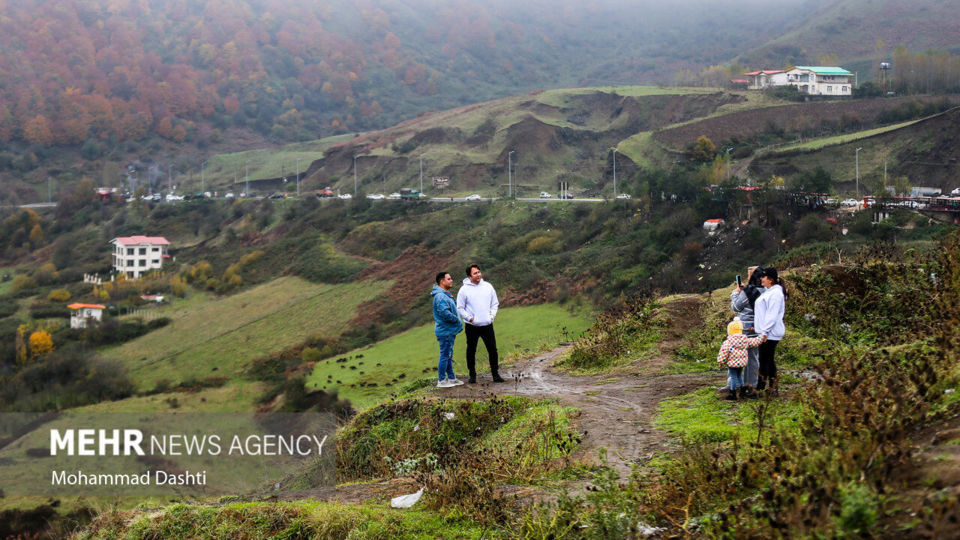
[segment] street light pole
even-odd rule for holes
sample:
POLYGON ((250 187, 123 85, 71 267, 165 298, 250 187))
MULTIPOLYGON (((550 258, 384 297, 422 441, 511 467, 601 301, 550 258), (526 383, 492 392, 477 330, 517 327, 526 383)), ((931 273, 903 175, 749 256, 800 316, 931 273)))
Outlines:
POLYGON ((857 147, 855 153, 855 160, 856 166, 855 164, 856 186, 856 194, 858 200, 859 198, 859 153, 862 149, 862 147, 857 147))
POLYGON ((618 150, 617 148, 613 148, 613 184, 614 200, 617 196, 616 177, 616 154, 618 150))
POLYGON ((421 154, 419 157, 419 168, 420 192, 422 195, 423 191, 423 170, 422 159, 425 154, 421 154))
POLYGON ((300 182, 299 178, 300 172, 300 158, 298 158, 297 161, 296 185, 297 191, 297 197, 300 197, 300 182))
POLYGON ((201 193, 205 193, 205 183, 204 168, 207 161, 203 161, 201 164, 201 193))
POLYGON ((357 177, 357 162, 358 156, 354 155, 353 157, 354 181, 355 186, 354 187, 354 196, 356 196, 357 192, 357 184, 358 186, 357 177))
POLYGON ((512 155, 514 152, 512 149, 508 154, 508 198, 512 198, 512 155))
POLYGON ((248 198, 250 196, 249 183, 249 161, 245 161, 245 193, 248 198))

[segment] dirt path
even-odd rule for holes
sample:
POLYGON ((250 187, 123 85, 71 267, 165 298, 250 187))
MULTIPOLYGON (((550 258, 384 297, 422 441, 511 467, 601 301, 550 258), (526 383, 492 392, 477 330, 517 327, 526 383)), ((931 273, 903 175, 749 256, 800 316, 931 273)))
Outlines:
POLYGON ((703 323, 699 313, 702 300, 695 296, 685 296, 664 306, 668 320, 656 356, 640 364, 618 368, 615 375, 575 376, 554 369, 554 365, 570 351, 570 346, 559 347, 542 354, 519 361, 500 373, 508 382, 497 384, 491 383, 488 374, 481 374, 478 385, 466 385, 437 391, 445 396, 459 398, 480 398, 504 394, 540 398, 554 398, 564 405, 580 409, 579 427, 584 436, 578 456, 588 460, 595 459, 600 448, 606 448, 608 464, 619 472, 622 477, 630 473, 631 464, 644 462, 669 446, 669 437, 653 426, 658 403, 663 399, 688 393, 723 378, 717 373, 666 375, 654 375, 672 360, 672 356, 690 329, 703 323))

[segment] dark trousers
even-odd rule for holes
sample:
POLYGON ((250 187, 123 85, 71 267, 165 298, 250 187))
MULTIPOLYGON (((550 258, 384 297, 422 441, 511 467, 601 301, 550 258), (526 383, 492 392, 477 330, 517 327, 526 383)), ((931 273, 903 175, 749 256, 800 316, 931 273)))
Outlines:
POLYGON ((758 346, 759 352, 759 375, 757 389, 763 389, 769 385, 773 387, 777 377, 777 371, 774 357, 776 347, 779 342, 778 340, 768 340, 758 346))
POLYGON ((466 344, 466 359, 469 375, 472 379, 476 377, 475 363, 478 340, 482 339, 488 354, 491 372, 493 376, 498 376, 498 354, 494 329, 493 324, 485 326, 476 326, 469 324, 465 324, 466 344))

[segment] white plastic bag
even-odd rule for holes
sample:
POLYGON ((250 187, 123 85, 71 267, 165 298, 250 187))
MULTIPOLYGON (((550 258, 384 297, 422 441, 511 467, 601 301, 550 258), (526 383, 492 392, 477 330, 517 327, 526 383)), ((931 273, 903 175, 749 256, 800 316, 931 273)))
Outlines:
POLYGON ((422 488, 415 493, 399 496, 391 499, 391 508, 410 508, 420 499, 424 491, 424 488, 422 488))

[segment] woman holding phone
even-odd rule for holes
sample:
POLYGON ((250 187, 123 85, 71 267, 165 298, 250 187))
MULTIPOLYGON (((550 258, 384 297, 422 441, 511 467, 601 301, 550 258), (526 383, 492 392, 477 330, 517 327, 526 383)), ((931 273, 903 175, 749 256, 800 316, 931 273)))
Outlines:
MULTIPOLYGON (((730 295, 731 308, 741 320, 743 327, 742 333, 749 337, 756 337, 755 324, 755 302, 761 296, 763 289, 760 282, 760 274, 763 269, 757 266, 748 267, 746 281, 741 280, 739 274, 737 282, 730 295)), ((741 397, 753 398, 757 397, 754 390, 758 385, 759 361, 759 352, 757 348, 749 348, 748 353, 748 364, 744 367, 743 378, 744 387, 741 391, 741 397)))
POLYGON ((784 318, 785 308, 785 301, 788 294, 775 268, 766 268, 761 273, 760 278, 764 291, 755 304, 755 325, 756 331, 763 341, 759 348, 759 375, 757 389, 762 390, 768 386, 773 394, 777 392, 776 388, 777 372, 774 358, 776 347, 785 334, 784 318))

